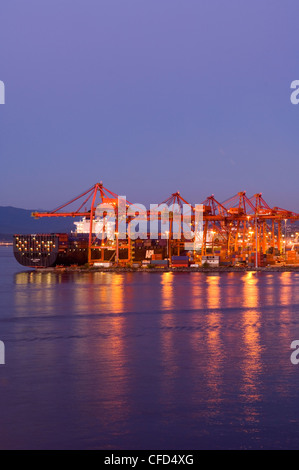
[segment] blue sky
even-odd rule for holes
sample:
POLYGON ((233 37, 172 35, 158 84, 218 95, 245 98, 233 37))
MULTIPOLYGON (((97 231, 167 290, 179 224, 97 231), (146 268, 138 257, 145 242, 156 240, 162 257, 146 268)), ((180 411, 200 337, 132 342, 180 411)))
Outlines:
POLYGON ((268 203, 299 211, 299 190, 297 181, 299 172, 299 107, 290 104, 291 82, 299 78, 299 66, 297 49, 299 6, 298 0, 228 0, 142 0, 12 0, 1 4, 0 29, 0 79, 6 84, 6 104, 0 107, 0 153, 1 157, 0 204, 26 208, 53 208, 92 186, 96 181, 103 181, 106 187, 132 201, 146 204, 160 202, 179 189, 189 202, 199 203, 213 193, 221 201, 245 189, 249 196, 261 191, 268 203))

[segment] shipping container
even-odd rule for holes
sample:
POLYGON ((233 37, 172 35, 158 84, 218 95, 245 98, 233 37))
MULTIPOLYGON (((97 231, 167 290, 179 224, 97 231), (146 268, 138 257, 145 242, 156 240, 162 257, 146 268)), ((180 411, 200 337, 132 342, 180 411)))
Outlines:
POLYGON ((152 260, 150 264, 156 266, 168 266, 169 263, 168 260, 152 260))
POLYGON ((154 260, 163 260, 163 255, 161 254, 153 254, 151 259, 154 260))

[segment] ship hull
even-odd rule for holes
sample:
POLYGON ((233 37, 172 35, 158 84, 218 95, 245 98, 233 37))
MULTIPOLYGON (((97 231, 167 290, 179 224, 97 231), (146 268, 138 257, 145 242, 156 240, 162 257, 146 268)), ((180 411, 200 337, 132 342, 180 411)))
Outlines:
POLYGON ((75 265, 83 265, 87 263, 88 259, 88 237, 81 237, 71 236, 67 234, 41 234, 37 235, 14 235, 13 247, 14 255, 19 264, 26 267, 37 268, 45 268, 54 267, 58 265, 68 266, 75 265))

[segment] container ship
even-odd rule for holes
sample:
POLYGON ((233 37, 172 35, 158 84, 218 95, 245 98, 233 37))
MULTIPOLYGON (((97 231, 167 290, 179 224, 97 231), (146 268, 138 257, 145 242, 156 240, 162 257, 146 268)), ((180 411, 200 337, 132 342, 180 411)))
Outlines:
MULTIPOLYGON (((90 220, 84 218, 77 222, 74 222, 76 230, 70 233, 36 234, 23 235, 19 234, 15 235, 13 241, 13 247, 14 255, 19 264, 26 267, 35 268, 47 268, 59 266, 82 266, 88 263, 89 230, 90 224, 90 220)), ((163 264, 163 260, 167 257, 168 253, 167 240, 137 240, 131 241, 130 252, 129 256, 128 241, 119 242, 119 261, 122 265, 129 261, 138 262, 151 261, 163 264)), ((101 261, 105 263, 111 263, 115 262, 116 252, 116 246, 115 241, 107 242, 106 239, 103 253, 103 257, 101 261)), ((102 222, 95 220, 94 232, 100 233, 102 229, 102 222)), ((98 261, 99 252, 97 248, 92 251, 92 257, 94 261, 98 261)), ((95 244, 101 245, 102 240, 99 239, 95 244)))
MULTIPOLYGON (((88 249, 89 237, 85 234, 76 233, 66 234, 57 233, 55 234, 45 234, 15 235, 13 242, 14 255, 19 264, 26 267, 37 268, 48 268, 58 266, 72 266, 76 265, 81 266, 88 263, 88 249)), ((137 240, 131 242, 132 257, 132 261, 137 262, 156 260, 162 262, 167 255, 167 242, 164 240, 137 240)), ((115 261, 115 244, 111 243, 111 247, 106 245, 103 262, 109 263, 115 261)), ((119 262, 124 263, 129 261, 128 256, 128 249, 127 244, 119 249, 119 262)), ((93 255, 97 257, 97 249, 93 255)))
POLYGON ((14 255, 17 261, 22 265, 26 267, 48 268, 58 266, 85 265, 88 261, 89 225, 89 221, 85 218, 77 222, 73 222, 76 227, 75 231, 70 233, 37 234, 23 235, 18 234, 14 235, 13 244, 14 255))

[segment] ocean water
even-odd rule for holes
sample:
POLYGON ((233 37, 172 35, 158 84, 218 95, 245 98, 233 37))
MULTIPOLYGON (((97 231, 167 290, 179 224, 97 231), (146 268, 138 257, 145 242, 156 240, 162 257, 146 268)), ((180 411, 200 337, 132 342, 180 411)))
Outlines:
POLYGON ((116 274, 42 273, 23 270, 13 259, 11 248, 1 247, 0 252, 0 338, 6 345, 6 366, 0 366, 0 449, 185 449, 295 449, 299 447, 299 366, 291 365, 291 341, 299 339, 299 273, 229 273, 213 274, 191 273, 134 273, 116 274))

